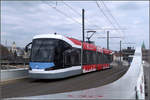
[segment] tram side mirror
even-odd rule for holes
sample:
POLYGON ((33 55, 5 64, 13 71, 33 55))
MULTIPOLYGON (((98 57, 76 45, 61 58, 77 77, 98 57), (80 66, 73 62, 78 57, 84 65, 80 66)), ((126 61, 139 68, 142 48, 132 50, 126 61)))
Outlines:
POLYGON ((25 52, 28 52, 28 47, 26 46, 25 48, 25 52))
POLYGON ((31 42, 25 46, 25 52, 28 52, 29 48, 29 46, 33 43, 31 42))

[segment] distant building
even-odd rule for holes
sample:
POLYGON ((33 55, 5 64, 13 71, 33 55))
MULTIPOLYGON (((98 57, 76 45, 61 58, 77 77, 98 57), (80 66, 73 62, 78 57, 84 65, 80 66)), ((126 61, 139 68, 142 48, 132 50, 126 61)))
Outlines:
POLYGON ((117 52, 116 50, 113 55, 113 60, 116 61, 120 61, 121 58, 121 61, 125 60, 131 62, 132 61, 131 56, 132 55, 134 55, 135 49, 132 47, 127 47, 126 49, 122 49, 121 53, 120 51, 117 52))
POLYGON ((14 43, 13 41, 12 46, 7 47, 9 52, 10 52, 15 55, 19 57, 23 57, 25 53, 24 54, 24 49, 19 47, 17 47, 15 41, 14 43))
POLYGON ((145 47, 144 40, 141 48, 143 49, 141 50, 147 49, 145 47))
POLYGON ((146 49, 145 47, 144 40, 143 43, 141 47, 142 49, 142 60, 146 61, 146 62, 150 63, 150 49, 146 49))
POLYGON ((17 53, 16 43, 14 42, 13 42, 11 51, 13 54, 17 53))
POLYGON ((123 56, 123 60, 128 61, 130 64, 132 62, 133 56, 135 52, 135 51, 134 47, 127 47, 127 49, 123 49, 122 52, 123 56))
POLYGON ((8 60, 13 59, 13 54, 10 52, 9 51, 6 47, 0 44, 0 60, 8 60))
POLYGON ((117 51, 113 53, 113 60, 116 61, 120 61, 120 57, 122 62, 123 58, 121 53, 120 55, 120 52, 117 52, 117 51))
POLYGON ((22 57, 24 56, 24 50, 22 48, 18 47, 16 47, 17 55, 17 56, 22 57))

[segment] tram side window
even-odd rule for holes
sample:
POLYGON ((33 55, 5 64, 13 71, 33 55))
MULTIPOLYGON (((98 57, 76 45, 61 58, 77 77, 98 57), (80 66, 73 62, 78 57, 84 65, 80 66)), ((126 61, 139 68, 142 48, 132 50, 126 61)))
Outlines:
POLYGON ((94 64, 94 56, 92 55, 94 55, 92 51, 89 51, 90 55, 90 64, 94 64))
POLYGON ((104 63, 108 63, 107 62, 106 54, 103 54, 103 56, 104 60, 103 58, 104 63))
POLYGON ((110 63, 110 57, 111 56, 107 55, 107 63, 110 63))
POLYGON ((55 56, 56 54, 54 61, 57 67, 58 66, 59 67, 65 65, 69 66, 70 65, 69 61, 70 63, 69 59, 70 61, 70 55, 68 50, 71 48, 71 47, 72 46, 67 43, 61 40, 59 40, 59 45, 57 45, 55 49, 56 49, 55 52, 55 56))
POLYGON ((111 61, 110 55, 107 55, 107 63, 110 63, 111 61))
POLYGON ((86 53, 85 57, 86 55, 86 64, 93 64, 93 52, 92 51, 88 51, 87 49, 86 53))
POLYGON ((64 57, 63 56, 64 61, 64 65, 67 66, 71 66, 71 59, 70 50, 66 50, 68 51, 65 51, 63 55, 64 57))
POLYGON ((80 51, 77 49, 73 49, 71 53, 71 63, 73 66, 80 65, 81 58, 80 60, 81 57, 80 56, 80 51))
POLYGON ((108 55, 109 63, 113 62, 112 61, 112 55, 108 55))
POLYGON ((111 55, 111 63, 113 60, 113 55, 111 55))
POLYGON ((97 52, 97 59, 98 59, 97 63, 100 64, 102 63, 102 57, 100 56, 102 56, 100 52, 97 52))
POLYGON ((105 58, 106 56, 105 60, 106 58, 106 63, 108 63, 108 55, 106 53, 105 58))
POLYGON ((78 49, 77 48, 76 53, 77 54, 76 59, 77 65, 80 65, 81 63, 81 51, 82 50, 78 49))
POLYGON ((102 57, 103 57, 103 64, 106 63, 106 58, 104 53, 102 57))
POLYGON ((86 51, 86 54, 87 60, 86 64, 91 64, 91 53, 88 51, 86 51))
POLYGON ((84 60, 84 64, 96 64, 97 62, 96 53, 93 51, 86 50, 83 56, 84 60))
POLYGON ((100 64, 103 64, 104 62, 103 54, 101 52, 100 54, 100 64))
POLYGON ((66 51, 65 50, 64 57, 64 65, 67 66, 75 66, 80 65, 81 59, 80 55, 81 57, 80 52, 81 54, 80 50, 76 49, 70 49, 66 51))
POLYGON ((108 63, 108 57, 105 53, 104 56, 104 63, 108 63))
POLYGON ((83 63, 84 65, 87 64, 87 51, 85 50, 83 50, 83 63))
POLYGON ((98 64, 101 64, 102 63, 101 59, 102 60, 101 54, 100 53, 96 54, 98 55, 98 64))
POLYGON ((109 61, 107 55, 103 54, 99 52, 96 53, 96 52, 88 50, 84 50, 83 55, 83 63, 84 65, 89 64, 103 64, 108 62, 109 61))
POLYGON ((96 53, 97 52, 93 52, 93 64, 97 64, 96 53))
POLYGON ((75 52, 72 52, 71 55, 71 64, 72 66, 76 65, 76 61, 75 56, 76 56, 75 52))
POLYGON ((97 52, 97 64, 99 64, 99 52, 97 52))

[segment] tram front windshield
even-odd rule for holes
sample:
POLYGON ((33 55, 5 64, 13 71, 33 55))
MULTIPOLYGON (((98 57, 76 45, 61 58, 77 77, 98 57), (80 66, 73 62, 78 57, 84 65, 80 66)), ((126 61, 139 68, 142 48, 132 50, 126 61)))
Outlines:
POLYGON ((58 41, 60 40, 54 39, 34 39, 32 43, 31 59, 32 62, 53 62, 54 60, 54 58, 56 54, 54 53, 56 53, 55 50, 58 45, 58 41))

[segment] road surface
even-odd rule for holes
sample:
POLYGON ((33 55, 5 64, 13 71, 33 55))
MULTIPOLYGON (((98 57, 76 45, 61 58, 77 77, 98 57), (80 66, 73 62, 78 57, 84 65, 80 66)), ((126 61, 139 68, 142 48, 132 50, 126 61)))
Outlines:
POLYGON ((106 84, 108 84, 118 79, 123 75, 124 75, 127 70, 128 70, 129 66, 125 66, 117 65, 118 66, 114 66, 110 69, 99 71, 89 73, 80 75, 79 76, 71 77, 66 79, 52 80, 41 80, 29 79, 29 78, 17 80, 5 82, 1 83, 1 92, 2 98, 20 97, 29 96, 45 95, 57 93, 67 92, 72 91, 76 91, 80 90, 93 88, 105 85, 106 84))

